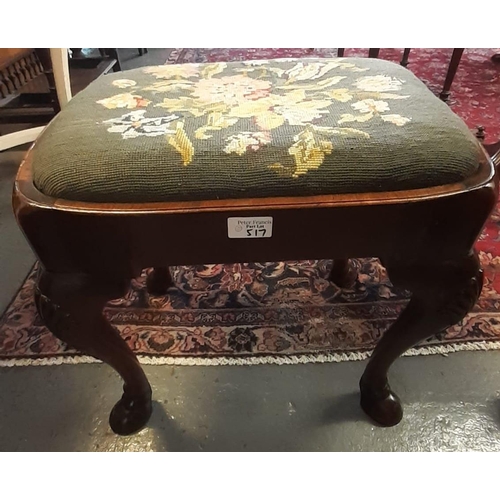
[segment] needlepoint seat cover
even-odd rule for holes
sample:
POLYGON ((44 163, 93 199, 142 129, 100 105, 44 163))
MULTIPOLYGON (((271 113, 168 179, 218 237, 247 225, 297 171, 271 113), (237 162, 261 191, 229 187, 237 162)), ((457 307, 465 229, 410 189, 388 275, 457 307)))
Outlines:
POLYGON ((460 119, 408 70, 392 62, 365 58, 312 58, 169 65, 141 68, 103 76, 79 93, 50 124, 34 146, 32 160, 33 181, 38 190, 51 197, 88 202, 127 202, 131 203, 375 192, 415 189, 459 182, 477 171, 481 154, 478 142, 460 119))

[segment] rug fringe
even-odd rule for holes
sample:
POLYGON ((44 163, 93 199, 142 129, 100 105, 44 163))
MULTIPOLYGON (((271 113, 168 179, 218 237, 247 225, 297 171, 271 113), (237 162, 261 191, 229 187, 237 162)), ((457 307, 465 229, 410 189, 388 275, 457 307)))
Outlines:
MULTIPOLYGON (((370 356, 373 351, 367 351, 346 353, 306 354, 293 356, 289 355, 260 356, 250 357, 229 357, 225 356, 213 358, 183 357, 168 356, 162 357, 138 356, 139 361, 145 365, 206 366, 252 366, 269 364, 280 365, 293 365, 313 363, 324 363, 365 360, 370 356)), ((435 346, 423 346, 410 349, 402 356, 434 355, 438 354, 446 356, 450 353, 466 351, 481 351, 500 350, 500 341, 492 342, 474 342, 450 344, 435 346)), ((87 364, 100 363, 102 362, 90 356, 76 355, 75 356, 43 358, 37 359, 22 359, 14 358, 6 360, 0 360, 0 367, 37 366, 49 366, 71 364, 87 364)))

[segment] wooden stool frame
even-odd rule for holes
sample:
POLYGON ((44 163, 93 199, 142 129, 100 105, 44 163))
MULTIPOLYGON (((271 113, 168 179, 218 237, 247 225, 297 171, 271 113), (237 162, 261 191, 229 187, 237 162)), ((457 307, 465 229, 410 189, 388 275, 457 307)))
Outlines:
POLYGON ((302 197, 133 204, 88 203, 50 198, 39 192, 33 184, 31 164, 32 156, 30 151, 21 166, 14 186, 13 201, 16 218, 43 266, 37 284, 36 300, 39 313, 53 334, 82 352, 93 356, 112 366, 124 380, 124 393, 110 414, 110 425, 117 434, 131 434, 146 425, 152 410, 150 385, 135 355, 102 314, 106 302, 124 295, 131 279, 139 276, 145 267, 156 268, 147 284, 151 293, 166 293, 171 283, 168 266, 219 263, 335 258, 331 279, 340 285, 347 285, 354 278, 348 262, 350 257, 380 257, 393 283, 412 292, 410 303, 379 342, 360 381, 362 407, 367 414, 382 426, 396 425, 402 418, 401 403, 388 384, 387 373, 392 363, 405 351, 419 342, 458 322, 471 310, 481 291, 482 273, 473 246, 497 200, 498 184, 493 164, 485 152, 479 170, 465 181, 455 184, 409 191, 302 197), (227 218, 248 216, 273 216, 272 238, 230 239, 227 233, 227 218))

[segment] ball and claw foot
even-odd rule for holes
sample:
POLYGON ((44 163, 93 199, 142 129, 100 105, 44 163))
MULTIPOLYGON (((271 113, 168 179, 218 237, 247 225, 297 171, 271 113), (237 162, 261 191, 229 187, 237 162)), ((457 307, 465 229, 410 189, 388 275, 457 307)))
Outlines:
POLYGON ((389 427, 397 425, 402 419, 403 415, 402 405, 399 398, 390 388, 387 382, 382 389, 377 389, 361 380, 360 384, 361 396, 361 406, 365 413, 374 421, 384 427, 389 427))
POLYGON ((149 420, 152 413, 152 406, 151 395, 131 396, 124 393, 121 399, 115 405, 110 413, 109 422, 111 428, 116 434, 125 436, 139 431, 146 425, 149 420))

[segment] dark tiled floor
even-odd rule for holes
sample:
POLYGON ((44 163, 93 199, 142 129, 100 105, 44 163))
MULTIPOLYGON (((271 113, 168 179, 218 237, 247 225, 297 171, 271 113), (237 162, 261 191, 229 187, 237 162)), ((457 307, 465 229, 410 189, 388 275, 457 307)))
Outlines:
MULTIPOLYGON (((400 425, 389 429, 378 428, 365 418, 358 405, 357 384, 366 362, 353 362, 294 366, 218 367, 194 367, 146 366, 145 370, 152 384, 156 403, 150 426, 133 437, 123 438, 113 435, 107 425, 108 412, 120 395, 121 382, 111 369, 103 365, 0 368, 0 451, 115 450, 119 451, 152 450, 300 450, 349 451, 500 450, 500 352, 454 354, 447 356, 425 356, 398 359, 392 371, 393 386, 405 403, 405 416, 400 425)), ((23 153, 11 151, 0 154, 0 311, 6 306, 34 262, 34 258, 15 222, 10 207, 10 197, 14 175, 23 153)), ((124 67, 163 63, 169 49, 159 49, 148 56, 136 57, 133 49, 126 49, 122 58, 124 67)))

